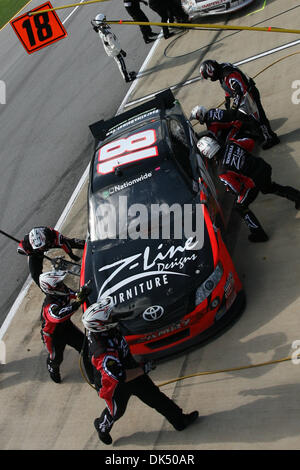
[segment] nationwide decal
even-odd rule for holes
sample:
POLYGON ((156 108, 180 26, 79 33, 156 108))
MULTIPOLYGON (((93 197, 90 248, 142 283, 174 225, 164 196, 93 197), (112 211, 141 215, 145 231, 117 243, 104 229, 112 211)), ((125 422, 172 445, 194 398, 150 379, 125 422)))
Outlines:
POLYGON ((186 251, 195 250, 199 240, 194 241, 193 237, 188 238, 183 246, 172 246, 164 253, 162 250, 163 244, 159 245, 156 253, 150 252, 150 248, 148 245, 144 251, 99 268, 99 272, 113 271, 103 283, 99 292, 98 300, 112 295, 117 292, 123 289, 130 284, 135 283, 134 287, 130 289, 127 288, 125 292, 119 293, 119 302, 128 300, 148 290, 168 284, 168 276, 176 276, 191 277, 187 274, 180 272, 189 261, 194 261, 198 258, 196 254, 187 255, 186 251), (124 276, 122 280, 114 284, 116 276, 124 276), (149 277, 153 279, 145 280, 149 277))
POLYGON ((140 176, 129 181, 126 181, 121 184, 117 184, 111 187, 107 190, 103 191, 102 196, 105 198, 107 198, 113 194, 114 194, 123 190, 133 185, 152 177, 152 172, 150 171, 140 176))

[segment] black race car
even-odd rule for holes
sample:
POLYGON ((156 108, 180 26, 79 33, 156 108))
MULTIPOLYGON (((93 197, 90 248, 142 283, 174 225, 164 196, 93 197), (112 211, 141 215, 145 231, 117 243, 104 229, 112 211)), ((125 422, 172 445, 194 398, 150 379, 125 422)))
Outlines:
POLYGON ((226 226, 211 172, 197 150, 197 138, 190 123, 169 89, 147 102, 106 121, 101 121, 89 126, 95 138, 95 151, 91 162, 88 195, 88 233, 82 261, 81 286, 90 279, 92 290, 85 308, 100 299, 112 296, 115 306, 114 311, 134 355, 158 358, 177 352, 205 339, 220 329, 233 317, 242 311, 245 301, 243 289, 224 241, 226 226))

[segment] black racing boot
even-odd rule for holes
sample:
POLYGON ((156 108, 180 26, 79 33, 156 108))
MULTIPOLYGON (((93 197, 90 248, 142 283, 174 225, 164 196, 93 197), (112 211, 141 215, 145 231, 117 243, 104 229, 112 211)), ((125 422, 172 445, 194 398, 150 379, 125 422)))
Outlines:
POLYGON ((99 438, 104 444, 109 445, 112 443, 112 439, 108 431, 104 432, 101 432, 100 427, 100 418, 96 418, 94 421, 94 426, 98 433, 99 438))
POLYGON ((198 411, 194 411, 188 414, 183 414, 183 420, 182 424, 174 426, 177 431, 181 431, 185 429, 198 419, 199 415, 198 411))
POLYGON ((133 81, 135 80, 137 75, 135 71, 131 71, 130 73, 129 71, 129 81, 133 81))
POLYGON ((263 150, 266 150, 271 148, 276 145, 280 143, 280 140, 276 134, 275 135, 270 138, 269 138, 263 142, 262 147, 263 150))
POLYGON ((269 240, 268 236, 263 229, 260 223, 252 211, 247 207, 243 207, 242 205, 238 206, 238 203, 235 207, 238 211, 241 216, 244 220, 248 227, 250 231, 250 235, 248 237, 249 241, 256 243, 259 242, 265 242, 269 240))
POLYGON ((144 38, 144 42, 147 44, 155 41, 155 38, 153 38, 147 37, 149 38, 144 38))
POLYGON ((49 373, 51 379, 56 383, 61 383, 61 378, 59 368, 59 366, 54 366, 51 364, 51 360, 47 359, 47 369, 49 373))
POLYGON ((169 38, 174 36, 176 34, 173 32, 169 32, 164 34, 164 39, 167 39, 165 40, 169 39, 169 38))
POLYGON ((269 238, 267 234, 261 229, 257 229, 259 230, 251 231, 251 233, 248 237, 248 240, 254 243, 265 242, 269 240, 269 238))

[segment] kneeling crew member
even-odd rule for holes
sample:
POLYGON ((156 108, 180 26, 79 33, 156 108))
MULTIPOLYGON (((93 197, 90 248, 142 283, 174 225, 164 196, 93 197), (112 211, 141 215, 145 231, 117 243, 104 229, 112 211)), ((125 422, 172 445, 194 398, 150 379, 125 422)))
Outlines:
POLYGON ((282 186, 272 181, 271 177, 272 171, 272 167, 264 160, 251 154, 255 142, 251 139, 237 139, 233 138, 229 139, 226 146, 221 148, 217 140, 209 136, 205 136, 200 139, 197 145, 202 155, 209 159, 215 158, 219 165, 219 178, 236 197, 235 207, 246 223, 250 231, 249 240, 252 242, 264 242, 268 240, 268 237, 257 218, 249 208, 249 206, 257 197, 260 191, 264 194, 275 194, 293 201, 297 210, 300 210, 300 192, 292 187, 288 186, 282 186))
POLYGON ((71 321, 71 317, 82 303, 86 301, 90 290, 85 286, 77 293, 65 285, 63 281, 67 273, 66 271, 52 271, 41 274, 40 279, 40 287, 46 295, 42 308, 41 317, 42 325, 41 334, 43 342, 48 352, 47 363, 47 368, 51 379, 57 383, 61 383, 60 366, 63 360, 63 356, 66 345, 71 346, 80 353, 83 348, 83 360, 86 372, 91 381, 93 380, 93 371, 91 363, 88 357, 88 348, 85 336, 71 321))

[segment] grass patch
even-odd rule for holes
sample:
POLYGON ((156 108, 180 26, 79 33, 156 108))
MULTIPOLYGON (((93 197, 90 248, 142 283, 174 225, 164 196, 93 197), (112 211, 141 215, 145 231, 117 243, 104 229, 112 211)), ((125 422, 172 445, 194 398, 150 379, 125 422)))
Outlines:
POLYGON ((0 28, 1 28, 28 2, 28 0, 0 0, 0 28))

